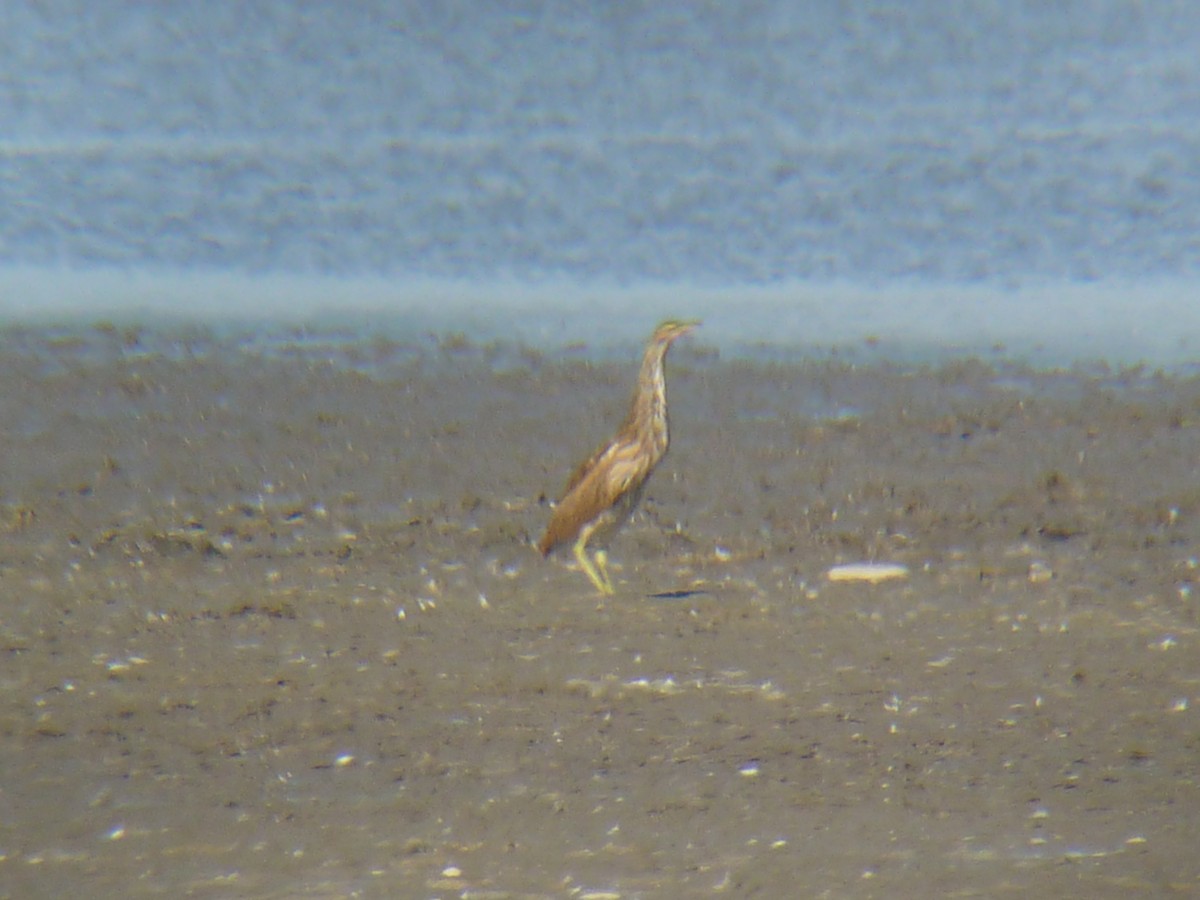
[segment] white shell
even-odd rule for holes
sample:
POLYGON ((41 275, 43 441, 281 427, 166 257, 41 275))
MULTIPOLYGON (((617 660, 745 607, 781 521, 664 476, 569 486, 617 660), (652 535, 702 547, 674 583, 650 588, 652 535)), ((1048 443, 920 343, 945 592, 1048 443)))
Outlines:
POLYGON ((867 563, 863 562, 835 566, 828 570, 827 577, 830 581, 863 581, 874 584, 883 581, 907 577, 909 569, 902 564, 890 563, 867 563))

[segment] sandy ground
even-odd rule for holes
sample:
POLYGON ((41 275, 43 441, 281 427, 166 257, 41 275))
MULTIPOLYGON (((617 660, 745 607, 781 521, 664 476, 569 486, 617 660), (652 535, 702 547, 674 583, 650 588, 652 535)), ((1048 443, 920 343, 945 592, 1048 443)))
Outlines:
POLYGON ((722 361, 692 338, 669 359, 673 448, 649 485, 643 511, 610 545, 617 595, 602 601, 566 557, 542 561, 531 548, 571 467, 623 417, 639 347, 619 366, 448 342, 242 342, 205 333, 10 331, 0 339, 0 592, 0 755, 0 896, 401 897, 1164 896, 1200 893, 1200 470, 1200 378, 1131 371, 1042 372, 969 360, 924 370, 859 360, 780 364, 722 361), (859 561, 904 563, 908 578, 876 585, 827 581, 830 566, 859 561))

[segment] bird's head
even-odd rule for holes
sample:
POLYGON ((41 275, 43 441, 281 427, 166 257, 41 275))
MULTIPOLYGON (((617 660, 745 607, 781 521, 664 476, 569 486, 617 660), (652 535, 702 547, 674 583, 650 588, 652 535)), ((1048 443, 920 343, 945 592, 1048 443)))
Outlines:
POLYGON ((691 332, 702 323, 697 320, 667 320, 660 324, 653 335, 652 342, 669 344, 678 338, 691 332))

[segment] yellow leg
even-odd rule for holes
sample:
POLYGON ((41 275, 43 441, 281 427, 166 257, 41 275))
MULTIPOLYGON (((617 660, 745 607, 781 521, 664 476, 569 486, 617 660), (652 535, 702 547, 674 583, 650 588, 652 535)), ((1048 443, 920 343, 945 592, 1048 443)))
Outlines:
POLYGON ((614 590, 607 572, 607 554, 603 551, 598 551, 596 555, 596 561, 599 565, 599 571, 587 554, 586 545, 594 529, 585 527, 573 547, 574 556, 589 579, 601 594, 612 595, 614 590))
POLYGON ((607 551, 602 549, 594 552, 594 559, 600 574, 608 589, 607 593, 611 595, 614 591, 607 567, 607 551))

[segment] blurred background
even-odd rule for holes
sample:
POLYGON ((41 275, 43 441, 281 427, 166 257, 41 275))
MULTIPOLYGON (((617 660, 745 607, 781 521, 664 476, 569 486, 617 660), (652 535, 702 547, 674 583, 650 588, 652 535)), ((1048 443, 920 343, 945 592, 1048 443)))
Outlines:
POLYGON ((1200 336, 1200 8, 1188 2, 1068 2, 738 3, 205 2, 53 2, 0 4, 0 316, 9 321, 129 315, 361 321, 364 328, 431 328, 539 342, 640 339, 661 315, 704 315, 706 340, 720 346, 826 346, 863 341, 900 353, 1002 350, 1052 361, 1079 357, 1179 365, 1195 358, 1200 336))

